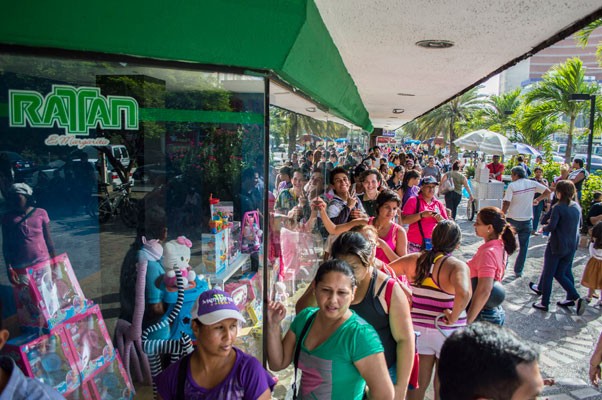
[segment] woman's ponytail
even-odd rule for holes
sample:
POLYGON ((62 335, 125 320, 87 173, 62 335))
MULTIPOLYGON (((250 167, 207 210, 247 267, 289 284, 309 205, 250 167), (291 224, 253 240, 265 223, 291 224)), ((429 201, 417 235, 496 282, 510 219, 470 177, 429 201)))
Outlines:
POLYGON ((514 227, 510 224, 506 222, 501 237, 504 244, 504 248, 508 255, 510 255, 514 253, 518 247, 515 235, 515 231, 514 227))

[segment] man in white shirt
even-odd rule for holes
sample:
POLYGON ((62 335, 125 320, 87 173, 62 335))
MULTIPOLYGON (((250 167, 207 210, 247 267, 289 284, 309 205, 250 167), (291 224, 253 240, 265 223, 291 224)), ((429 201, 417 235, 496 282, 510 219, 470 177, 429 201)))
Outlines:
POLYGON ((508 186, 503 201, 503 207, 502 211, 506 214, 507 221, 514 227, 518 236, 519 245, 520 249, 514 267, 514 272, 516 277, 521 277, 524 267, 533 223, 533 207, 550 196, 551 192, 546 186, 534 181, 526 179, 526 170, 521 166, 517 166, 511 169, 511 177, 512 181, 508 186), (534 199, 534 193, 538 193, 541 195, 534 199))

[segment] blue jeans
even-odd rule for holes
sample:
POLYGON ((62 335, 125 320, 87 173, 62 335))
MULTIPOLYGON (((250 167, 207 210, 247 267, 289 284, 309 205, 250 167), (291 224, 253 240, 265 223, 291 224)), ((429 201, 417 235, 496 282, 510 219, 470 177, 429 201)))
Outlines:
POLYGON ((476 319, 478 321, 485 321, 494 324, 502 326, 505 321, 505 312, 501 305, 494 308, 488 308, 490 309, 485 308, 480 312, 476 319))
POLYGON ((549 306, 551 294, 553 279, 556 279, 557 281, 567 293, 566 300, 576 300, 580 297, 574 286, 574 278, 572 272, 572 265, 576 249, 573 249, 565 255, 552 254, 550 245, 548 242, 545 252, 543 269, 538 289, 542 291, 542 305, 549 306))
POLYGON ((541 214, 543 210, 545 205, 545 201, 540 201, 537 206, 533 206, 533 226, 532 230, 536 232, 537 232, 538 226, 541 218, 541 214))
POLYGON ((507 220, 515 229, 518 236, 519 246, 519 251, 514 267, 514 271, 515 275, 522 275, 528 249, 530 239, 530 235, 532 230, 532 220, 520 221, 508 218, 507 220))

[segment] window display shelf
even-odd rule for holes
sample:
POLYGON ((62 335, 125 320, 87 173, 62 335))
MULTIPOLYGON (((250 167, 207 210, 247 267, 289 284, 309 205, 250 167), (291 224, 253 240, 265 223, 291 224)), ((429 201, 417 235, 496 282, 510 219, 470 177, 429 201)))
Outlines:
POLYGON ((235 261, 226 268, 226 270, 217 274, 209 274, 208 276, 210 277, 213 284, 218 284, 223 287, 224 283, 226 282, 249 261, 250 255, 245 253, 241 253, 235 261))

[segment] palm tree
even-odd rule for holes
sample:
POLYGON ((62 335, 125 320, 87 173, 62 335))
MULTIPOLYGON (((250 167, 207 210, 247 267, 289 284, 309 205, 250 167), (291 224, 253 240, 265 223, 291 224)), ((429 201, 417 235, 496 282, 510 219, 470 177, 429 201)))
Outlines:
POLYGON ((545 117, 536 122, 528 121, 523 118, 524 114, 530 112, 531 105, 526 105, 521 107, 516 111, 517 129, 511 140, 514 141, 528 144, 534 147, 542 148, 554 133, 567 130, 567 124, 562 122, 558 117, 554 116, 545 117))
POLYGON ((522 123, 528 129, 533 128, 545 118, 565 116, 569 121, 567 147, 564 159, 570 159, 572 150, 574 126, 577 115, 586 108, 588 104, 571 100, 571 96, 576 93, 595 94, 598 89, 597 85, 588 83, 584 80, 585 72, 582 62, 579 58, 570 58, 565 63, 555 65, 542 77, 542 81, 538 82, 531 91, 527 92, 525 96, 526 103, 532 105, 525 111, 522 123))
POLYGON ((478 93, 480 87, 476 87, 453 99, 436 109, 425 115, 423 119, 425 129, 427 129, 436 134, 441 133, 449 140, 450 146, 450 154, 452 159, 456 158, 457 154, 457 150, 453 142, 458 137, 458 133, 462 131, 461 124, 472 118, 476 112, 486 107, 486 96, 478 93))
POLYGON ((514 132, 516 131, 516 123, 515 114, 521 105, 521 87, 512 91, 498 95, 491 95, 485 102, 487 106, 478 114, 482 114, 481 128, 487 129, 504 134, 511 130, 514 132))
MULTIPOLYGON (((602 27, 602 18, 601 18, 594 21, 576 33, 576 39, 578 44, 584 48, 588 45, 591 34, 598 28, 602 27)), ((598 45, 596 52, 596 56, 599 64, 602 66, 602 40, 598 45)))

